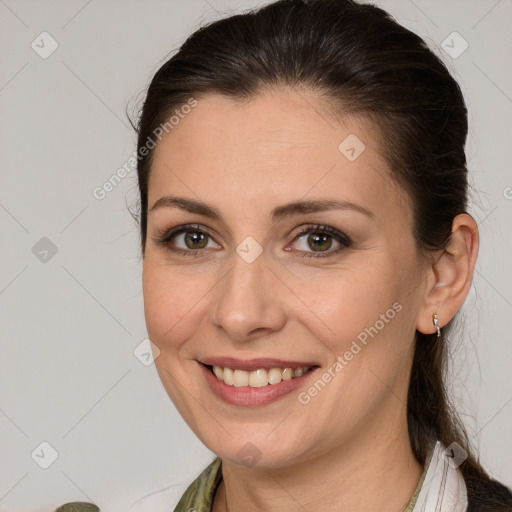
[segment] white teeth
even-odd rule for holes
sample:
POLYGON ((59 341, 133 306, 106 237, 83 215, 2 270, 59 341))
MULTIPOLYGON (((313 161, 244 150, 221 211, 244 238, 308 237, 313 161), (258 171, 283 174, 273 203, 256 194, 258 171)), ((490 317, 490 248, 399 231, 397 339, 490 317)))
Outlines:
POLYGON ((256 388, 278 384, 282 381, 286 381, 301 376, 308 371, 311 367, 300 367, 295 369, 289 368, 282 368, 258 369, 250 372, 243 370, 235 370, 225 367, 213 366, 213 372, 217 379, 228 385, 232 385, 236 387, 245 387, 247 386, 256 388))
POLYGON ((241 370, 234 370, 233 377, 233 383, 235 387, 239 387, 248 386, 249 384, 249 374, 247 371, 241 370))
MULTIPOLYGON (((224 372, 221 367, 217 367, 222 373, 225 384, 230 385, 234 385, 233 370, 230 369, 225 367, 224 372)), ((223 379, 218 379, 221 380, 223 379)))
POLYGON ((282 379, 285 380, 291 380, 293 377, 293 369, 289 368, 285 368, 282 373, 282 379))
POLYGON ((248 381, 248 385, 252 387, 262 387, 268 385, 268 377, 266 369, 259 369, 254 371, 250 372, 248 381))
POLYGON ((283 372, 278 368, 273 368, 268 371, 268 383, 274 385, 272 384, 277 384, 281 382, 282 378, 282 374, 283 372))
POLYGON ((222 368, 218 367, 219 366, 214 366, 213 369, 215 375, 219 380, 223 380, 223 372, 222 368))

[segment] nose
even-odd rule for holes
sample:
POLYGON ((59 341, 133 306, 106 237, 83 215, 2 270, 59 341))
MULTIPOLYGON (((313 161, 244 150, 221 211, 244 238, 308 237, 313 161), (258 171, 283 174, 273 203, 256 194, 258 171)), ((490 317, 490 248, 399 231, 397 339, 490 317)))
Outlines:
POLYGON ((226 336, 235 341, 250 341, 257 337, 267 336, 279 330, 284 326, 286 319, 284 308, 284 302, 280 299, 283 293, 283 285, 276 275, 276 271, 268 266, 263 253, 255 261, 248 263, 236 253, 233 256, 232 266, 220 283, 215 298, 216 302, 213 315, 213 322, 216 327, 223 330, 226 336))

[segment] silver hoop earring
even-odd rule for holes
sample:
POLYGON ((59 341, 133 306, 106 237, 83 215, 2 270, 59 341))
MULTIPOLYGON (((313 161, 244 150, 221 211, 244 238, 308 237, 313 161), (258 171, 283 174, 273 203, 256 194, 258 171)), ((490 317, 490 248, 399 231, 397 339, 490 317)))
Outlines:
POLYGON ((434 314, 433 317, 433 323, 437 331, 437 336, 438 338, 441 337, 441 330, 438 324, 438 319, 436 314, 434 314))

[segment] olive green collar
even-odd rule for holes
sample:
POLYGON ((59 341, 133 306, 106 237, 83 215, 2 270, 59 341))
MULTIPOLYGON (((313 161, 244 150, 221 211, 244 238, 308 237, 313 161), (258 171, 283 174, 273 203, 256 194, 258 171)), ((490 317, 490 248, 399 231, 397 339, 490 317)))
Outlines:
MULTIPOLYGON (((211 512, 215 495, 222 480, 222 460, 217 456, 213 461, 186 490, 173 512, 188 512, 193 509, 199 512, 211 512)), ((408 505, 403 512, 412 512, 418 498, 426 473, 426 468, 425 468, 408 505)))

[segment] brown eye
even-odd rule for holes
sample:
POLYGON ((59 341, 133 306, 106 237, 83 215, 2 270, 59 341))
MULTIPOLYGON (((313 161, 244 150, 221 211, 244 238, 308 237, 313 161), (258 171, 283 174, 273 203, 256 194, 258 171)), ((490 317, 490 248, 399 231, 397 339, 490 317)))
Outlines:
POLYGON ((328 226, 309 226, 302 230, 294 239, 294 245, 296 250, 305 253, 302 255, 306 258, 325 257, 336 254, 341 250, 351 245, 351 241, 347 236, 335 229, 328 226))
POLYGON ((183 240, 187 248, 192 249, 201 249, 207 246, 208 239, 208 235, 204 233, 200 232, 185 232, 183 240))
POLYGON ((335 243, 334 249, 338 248, 341 245, 339 241, 334 240, 332 235, 326 233, 318 232, 311 232, 300 236, 296 238, 295 246, 298 250, 302 251, 323 252, 328 251, 335 243))
POLYGON ((187 255, 196 255, 204 249, 219 248, 220 246, 214 242, 210 234, 205 231, 198 226, 189 225, 187 226, 180 226, 167 231, 161 236, 156 238, 156 242, 164 247, 171 252, 187 255))
POLYGON ((313 233, 309 235, 307 239, 307 243, 309 247, 315 250, 324 251, 330 249, 332 245, 332 237, 329 235, 313 233))

